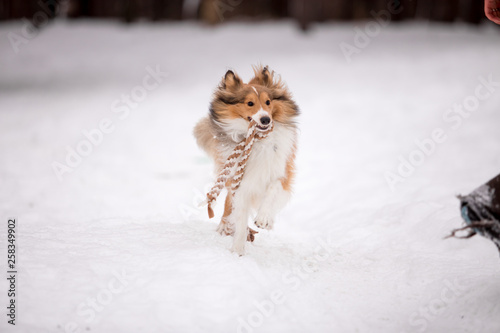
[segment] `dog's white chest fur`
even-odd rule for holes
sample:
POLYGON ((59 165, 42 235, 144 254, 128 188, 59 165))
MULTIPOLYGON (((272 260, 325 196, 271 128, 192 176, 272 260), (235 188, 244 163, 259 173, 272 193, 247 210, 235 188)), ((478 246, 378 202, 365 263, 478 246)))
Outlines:
MULTIPOLYGON (((286 168, 287 162, 292 152, 296 138, 296 129, 292 127, 288 127, 276 122, 274 129, 265 140, 256 141, 252 149, 250 156, 246 165, 245 172, 241 183, 239 191, 246 192, 248 198, 254 198, 263 194, 271 182, 284 178, 286 173, 286 168)), ((248 124, 244 121, 235 121, 226 126, 226 133, 232 136, 235 141, 239 141, 243 139, 247 129, 248 124)), ((228 149, 224 151, 224 155, 228 156, 232 151, 228 149)))
POLYGON ((250 187, 254 195, 259 195, 266 190, 270 182, 284 178, 286 170, 286 165, 289 157, 292 151, 295 139, 295 131, 278 124, 276 124, 272 133, 265 139, 255 143, 246 166, 245 172, 242 183, 245 182, 245 186, 249 191, 250 187))

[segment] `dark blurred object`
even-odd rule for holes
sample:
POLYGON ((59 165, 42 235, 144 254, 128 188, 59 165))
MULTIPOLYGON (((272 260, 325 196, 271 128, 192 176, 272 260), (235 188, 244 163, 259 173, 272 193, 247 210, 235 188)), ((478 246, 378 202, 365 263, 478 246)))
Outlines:
POLYGON ((289 17, 288 5, 291 2, 288 0, 207 0, 200 0, 199 3, 198 18, 201 20, 211 24, 217 24, 227 20, 235 20, 236 18, 251 19, 259 19, 282 18, 289 17))
POLYGON ((476 189, 468 195, 458 197, 461 202, 461 214, 467 226, 454 230, 450 236, 461 238, 469 238, 477 234, 487 238, 494 242, 500 252, 500 175, 499 175, 476 189), (466 231, 470 232, 464 236, 456 236, 456 232, 466 231))
POLYGON ((87 0, 69 0, 70 6, 68 16, 73 18, 82 17, 113 18, 120 18, 127 22, 132 22, 142 18, 146 18, 152 20, 182 20, 182 16, 183 0, 148 0, 144 1, 134 0, 111 0, 107 1, 87 0))
POLYGON ((338 20, 344 21, 361 19, 366 20, 374 19, 374 14, 392 7, 400 9, 396 14, 391 15, 391 21, 397 21, 415 19, 447 22, 462 21, 478 24, 484 17, 483 2, 476 0, 110 0, 106 1, 90 0, 0 0, 0 20, 26 18, 30 19, 38 12, 42 11, 47 12, 46 8, 52 8, 53 18, 56 12, 71 18, 87 17, 100 18, 118 18, 127 22, 132 22, 139 19, 158 20, 167 20, 198 19, 211 24, 215 24, 236 19, 253 20, 291 18, 297 21, 303 29, 307 29, 311 23, 338 20))
POLYGON ((48 17, 52 18, 56 15, 57 4, 53 1, 33 1, 35 0, 27 1, 3 0, 0 0, 0 20, 6 20, 26 18, 30 18, 34 16, 37 12, 44 12, 48 17))

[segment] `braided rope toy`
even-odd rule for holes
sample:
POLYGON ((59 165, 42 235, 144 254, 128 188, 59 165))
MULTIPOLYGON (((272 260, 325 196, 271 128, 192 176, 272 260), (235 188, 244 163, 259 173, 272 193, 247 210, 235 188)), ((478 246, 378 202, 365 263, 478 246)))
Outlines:
POLYGON ((243 177, 248 159, 255 141, 264 139, 274 130, 274 124, 272 121, 266 129, 262 130, 257 127, 258 125, 255 120, 251 119, 246 136, 233 150, 229 157, 227 159, 213 187, 207 194, 208 214, 210 219, 214 217, 212 206, 222 190, 226 185, 228 181, 231 181, 231 190, 233 197, 240 186, 243 177))

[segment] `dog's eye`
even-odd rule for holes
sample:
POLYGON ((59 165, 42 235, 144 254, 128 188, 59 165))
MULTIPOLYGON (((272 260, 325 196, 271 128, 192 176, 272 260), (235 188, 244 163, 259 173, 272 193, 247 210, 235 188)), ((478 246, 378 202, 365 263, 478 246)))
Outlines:
POLYGON ((253 107, 254 103, 250 101, 250 102, 247 103, 247 105, 251 107, 252 105, 253 107))
POLYGON ((270 104, 270 100, 267 100, 266 102, 266 106, 267 104, 269 106, 270 104))

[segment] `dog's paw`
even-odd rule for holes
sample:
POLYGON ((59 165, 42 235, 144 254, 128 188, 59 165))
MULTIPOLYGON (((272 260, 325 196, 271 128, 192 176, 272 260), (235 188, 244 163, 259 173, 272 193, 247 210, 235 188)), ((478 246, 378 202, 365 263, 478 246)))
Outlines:
POLYGON ((222 219, 218 226, 217 231, 220 234, 226 236, 230 236, 234 235, 235 230, 234 229, 234 224, 229 223, 227 220, 222 219))
POLYGON ((255 234, 259 233, 257 232, 259 231, 256 231, 250 228, 248 228, 247 241, 249 242, 253 242, 255 239, 255 234))
POLYGON ((272 230, 274 224, 274 220, 272 218, 266 217, 261 217, 257 216, 256 221, 254 222, 256 226, 262 229, 272 230))
POLYGON ((244 242, 241 246, 241 244, 233 244, 233 245, 231 249, 232 252, 238 254, 239 256, 243 256, 245 253, 245 246, 244 242))

